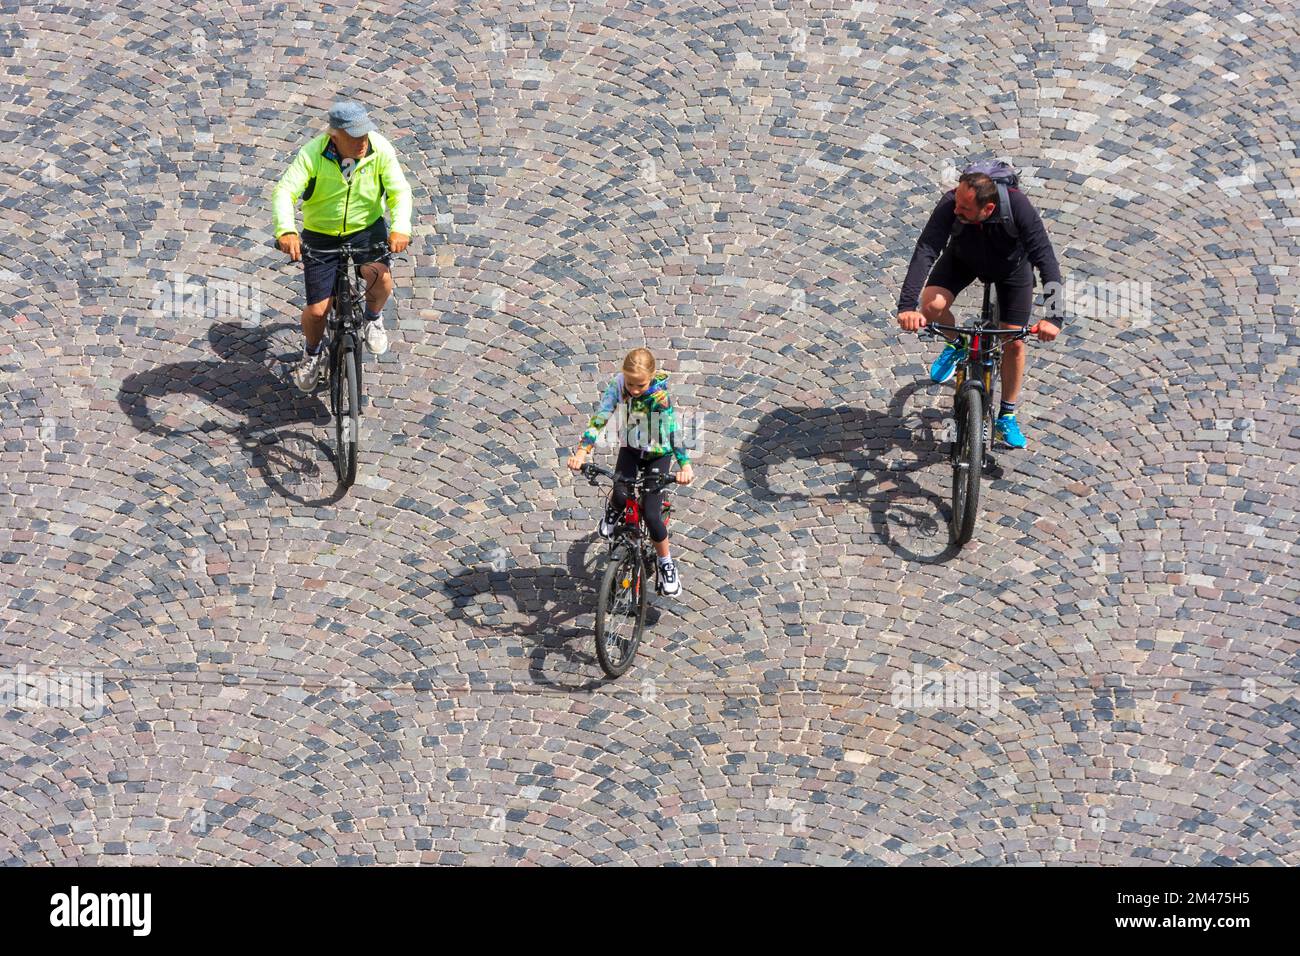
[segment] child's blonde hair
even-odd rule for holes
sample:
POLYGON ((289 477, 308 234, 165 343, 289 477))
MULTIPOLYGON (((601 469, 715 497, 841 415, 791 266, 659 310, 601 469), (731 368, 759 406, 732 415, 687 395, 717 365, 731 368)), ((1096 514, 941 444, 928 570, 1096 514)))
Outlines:
POLYGON ((623 361, 623 372, 641 375, 653 376, 656 370, 656 362, 652 353, 647 348, 637 348, 629 352, 623 361))

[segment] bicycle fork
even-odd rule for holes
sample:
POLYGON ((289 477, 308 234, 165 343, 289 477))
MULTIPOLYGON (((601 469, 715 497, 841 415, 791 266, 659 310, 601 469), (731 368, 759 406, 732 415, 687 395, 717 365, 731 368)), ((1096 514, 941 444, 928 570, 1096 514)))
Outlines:
POLYGON ((363 341, 355 331, 341 328, 332 336, 330 347, 331 356, 326 371, 326 385, 332 385, 332 374, 340 368, 347 352, 356 353, 355 369, 359 400, 361 405, 365 405, 364 394, 362 387, 363 341))
MULTIPOLYGON (((624 560, 629 557, 633 557, 640 561, 640 571, 643 576, 649 574, 653 579, 654 594, 659 595, 663 594, 659 573, 658 561, 652 549, 647 548, 641 541, 623 541, 611 540, 608 551, 608 560, 624 560)), ((642 587, 646 582, 642 581, 642 587)))

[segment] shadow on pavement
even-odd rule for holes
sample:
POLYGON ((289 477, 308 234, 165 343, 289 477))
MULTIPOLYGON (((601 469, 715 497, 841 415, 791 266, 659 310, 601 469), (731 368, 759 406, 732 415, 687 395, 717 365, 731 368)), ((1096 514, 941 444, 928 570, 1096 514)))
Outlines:
POLYGON ((566 567, 514 568, 498 571, 488 567, 467 567, 441 586, 452 602, 448 618, 465 621, 506 637, 521 637, 533 644, 529 654, 529 675, 538 685, 568 692, 597 689, 606 682, 595 656, 593 641, 597 580, 604 566, 606 543, 592 536, 575 542, 569 549, 566 567), (524 625, 492 620, 506 612, 505 602, 512 604, 516 613, 533 619, 524 625))
POLYGON ((127 376, 119 389, 118 404, 140 432, 167 437, 189 436, 210 446, 229 445, 221 436, 233 438, 271 489, 295 503, 319 506, 337 502, 343 495, 334 471, 332 442, 318 429, 331 421, 322 390, 312 395, 301 394, 288 378, 288 368, 299 355, 298 327, 287 323, 267 326, 247 326, 237 323, 215 323, 209 330, 209 343, 221 359, 170 363, 127 376), (219 409, 236 424, 208 420, 198 425, 169 422, 178 397, 190 397, 186 418, 192 419, 199 409, 219 409), (316 425, 317 432, 291 429, 287 426, 316 425), (310 498, 300 493, 299 488, 320 492, 310 498))
POLYGON ((855 406, 782 408, 764 415, 742 445, 740 460, 752 496, 760 502, 845 502, 868 505, 875 535, 905 561, 942 564, 960 552, 948 542, 949 500, 919 486, 912 475, 945 459, 944 420, 950 415, 945 408, 925 407, 909 415, 907 406, 918 391, 932 387, 926 381, 908 384, 896 392, 885 412, 855 406), (809 487, 848 471, 848 476, 826 492, 782 490, 781 465, 794 461, 814 463, 800 472, 800 484, 809 487), (898 538, 933 540, 938 548, 932 553, 917 553, 898 538))

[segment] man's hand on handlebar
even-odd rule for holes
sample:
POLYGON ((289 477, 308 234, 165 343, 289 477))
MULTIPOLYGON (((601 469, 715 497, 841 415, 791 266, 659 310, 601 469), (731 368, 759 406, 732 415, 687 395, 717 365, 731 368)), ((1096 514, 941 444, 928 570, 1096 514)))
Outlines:
POLYGON ((410 236, 402 233, 394 232, 389 234, 389 251, 394 254, 399 254, 405 251, 409 244, 410 240, 410 236))
POLYGON ((1060 334, 1060 327, 1046 320, 1040 320, 1034 328, 1040 341, 1047 342, 1053 341, 1060 334))
POLYGON ((285 233, 278 237, 277 244, 280 250, 290 256, 291 261, 297 262, 301 260, 302 256, 301 251, 301 241, 298 233, 285 233))
POLYGON ((693 467, 688 463, 681 466, 676 476, 677 483, 687 485, 691 484, 694 478, 693 467))
POLYGON ((918 311, 907 311, 899 313, 897 320, 899 325, 903 330, 911 332, 917 332, 926 326, 927 322, 923 314, 918 311))

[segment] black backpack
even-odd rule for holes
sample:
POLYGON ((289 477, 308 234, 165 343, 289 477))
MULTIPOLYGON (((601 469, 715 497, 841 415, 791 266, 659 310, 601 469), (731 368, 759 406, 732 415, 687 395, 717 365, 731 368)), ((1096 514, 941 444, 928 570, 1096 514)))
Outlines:
MULTIPOLYGON (((1019 188, 1019 177, 1015 169, 1007 162, 1000 160, 983 160, 971 163, 961 170, 961 174, 972 173, 983 173, 991 178, 998 189, 998 216, 999 220, 1012 238, 1018 239, 1018 230, 1012 214, 1010 198, 1008 192, 1008 188, 1019 188)), ((955 220, 952 232, 957 234, 964 225, 960 220, 955 220)))

